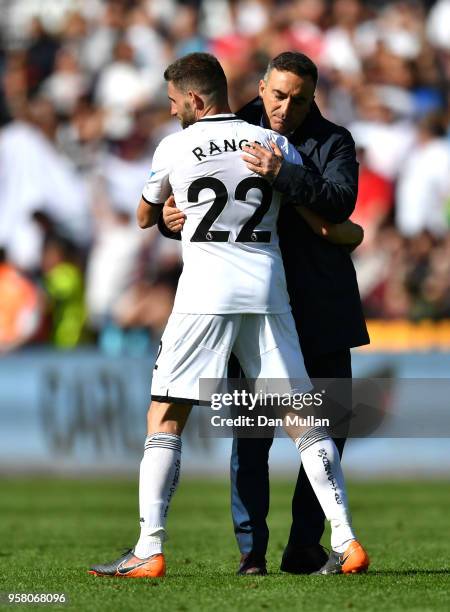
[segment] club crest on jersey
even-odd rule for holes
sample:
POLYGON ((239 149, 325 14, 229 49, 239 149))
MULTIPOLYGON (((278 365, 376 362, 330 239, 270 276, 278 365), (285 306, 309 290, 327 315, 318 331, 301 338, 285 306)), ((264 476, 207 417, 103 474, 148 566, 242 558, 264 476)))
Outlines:
MULTIPOLYGON (((199 162, 204 158, 230 152, 235 152, 239 149, 242 150, 243 145, 249 144, 249 140, 245 138, 237 142, 235 139, 225 139, 219 144, 212 140, 209 141, 208 145, 202 147, 198 146, 193 149, 192 152, 199 162)), ((257 141, 253 141, 260 145, 262 144, 257 141)))

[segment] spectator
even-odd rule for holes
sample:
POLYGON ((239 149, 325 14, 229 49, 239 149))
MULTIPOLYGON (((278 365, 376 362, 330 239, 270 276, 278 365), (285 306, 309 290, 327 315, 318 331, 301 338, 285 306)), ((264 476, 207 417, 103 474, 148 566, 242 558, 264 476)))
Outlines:
POLYGON ((396 224, 401 234, 408 236, 413 236, 428 230, 433 236, 444 237, 449 230, 447 205, 450 198, 450 143, 444 138, 445 132, 442 114, 433 114, 425 117, 420 121, 417 143, 400 172, 397 191, 396 224))
POLYGON ((0 248, 0 354, 14 349, 27 343, 36 333, 42 318, 42 300, 38 288, 15 268, 13 264, 7 261, 5 249, 0 248))
POLYGON ((97 83, 95 94, 96 100, 100 107, 105 110, 105 129, 108 136, 113 139, 122 139, 130 134, 133 126, 132 119, 132 114, 139 106, 147 104, 150 99, 151 89, 151 84, 146 81, 134 61, 134 51, 130 44, 123 38, 117 42, 114 51, 114 61, 103 70, 97 83))
POLYGON ((50 339, 56 348, 69 349, 74 348, 82 342, 86 315, 84 303, 84 285, 82 273, 77 260, 77 253, 74 245, 58 236, 49 236, 46 240, 43 248, 42 263, 43 285, 48 297, 49 314, 51 323, 50 339))
POLYGON ((87 205, 86 186, 69 160, 58 149, 56 139, 58 119, 50 102, 41 98, 36 98, 27 107, 26 121, 16 120, 4 127, 0 135, 0 240, 7 246, 11 260, 20 267, 31 270, 39 265, 42 236, 32 221, 32 213, 37 209, 41 209, 65 227, 76 242, 86 241, 87 221, 87 205))
POLYGON ((357 200, 354 212, 350 219, 364 228, 364 241, 361 249, 369 249, 376 248, 375 241, 380 228, 384 225, 393 209, 394 199, 394 194, 393 183, 371 169, 367 163, 366 154, 364 146, 360 146, 357 150, 359 165, 359 183, 357 200))
POLYGON ((69 115, 74 108, 78 101, 86 92, 88 88, 88 80, 86 75, 82 73, 76 55, 67 47, 59 49, 55 59, 55 68, 53 72, 42 84, 41 91, 44 96, 52 102, 53 106, 60 115, 69 115))
POLYGON ((27 52, 28 86, 29 91, 33 94, 37 91, 41 84, 53 71, 56 54, 59 47, 59 41, 47 32, 39 18, 36 17, 32 19, 30 26, 31 30, 31 43, 28 47, 27 52))

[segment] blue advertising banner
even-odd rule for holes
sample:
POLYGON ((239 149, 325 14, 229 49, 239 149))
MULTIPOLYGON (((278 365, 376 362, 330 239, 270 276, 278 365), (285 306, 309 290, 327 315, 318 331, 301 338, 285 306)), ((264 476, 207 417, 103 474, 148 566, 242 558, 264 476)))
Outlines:
MULTIPOLYGON (((150 397, 152 358, 108 358, 93 350, 58 352, 46 350, 27 350, 0 358, 0 472, 5 473, 16 472, 93 473, 100 472, 131 473, 136 471, 142 454, 146 424, 146 412, 150 397)), ((439 439, 397 439, 392 437, 348 440, 344 461, 347 471, 355 475, 430 474, 444 475, 450 473, 450 437, 439 439)), ((439 403, 441 412, 446 398, 434 398, 431 386, 428 401, 425 394, 416 398, 407 395, 404 378, 450 378, 450 356, 446 354, 367 354, 355 352, 353 359, 354 376, 359 377, 391 378, 398 383, 396 398, 404 397, 403 410, 411 410, 412 414, 429 409, 432 403, 439 403)), ((207 434, 206 409, 195 407, 184 435, 183 459, 184 471, 195 473, 227 472, 231 440, 214 438, 207 434)), ((286 439, 276 439, 271 452, 271 468, 277 472, 292 473, 298 469, 298 456, 292 443, 286 439)))

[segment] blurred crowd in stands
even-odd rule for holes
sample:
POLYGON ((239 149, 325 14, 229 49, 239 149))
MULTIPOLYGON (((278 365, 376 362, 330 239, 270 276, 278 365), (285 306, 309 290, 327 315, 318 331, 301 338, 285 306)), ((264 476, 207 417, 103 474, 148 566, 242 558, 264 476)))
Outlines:
POLYGON ((385 2, 349 0, 0 0, 0 352, 31 342, 46 342, 65 349, 93 341, 110 354, 143 354, 160 333, 169 314, 180 268, 179 243, 163 238, 157 230, 137 230, 134 211, 150 169, 154 148, 162 137, 180 127, 169 115, 163 72, 172 59, 193 51, 210 51, 219 57, 228 77, 232 107, 235 111, 256 95, 258 82, 270 58, 285 50, 298 50, 310 56, 320 68, 317 102, 324 116, 351 129, 360 160, 360 189, 353 220, 365 227, 365 242, 353 255, 366 314, 371 318, 441 319, 450 315, 450 0, 385 2))

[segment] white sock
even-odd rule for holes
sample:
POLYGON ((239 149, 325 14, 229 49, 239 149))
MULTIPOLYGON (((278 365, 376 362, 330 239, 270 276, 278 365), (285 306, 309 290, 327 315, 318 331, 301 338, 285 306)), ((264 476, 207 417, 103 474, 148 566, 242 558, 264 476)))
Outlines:
POLYGON ((351 524, 351 519, 345 487, 345 483, 337 448, 325 429, 320 427, 314 427, 301 437, 294 440, 301 455, 301 460, 308 478, 326 517, 331 523, 331 546, 334 551, 342 554, 346 549, 350 541, 356 539, 351 524))
POLYGON ((144 455, 140 465, 139 494, 140 523, 141 531, 139 539, 134 551, 136 556, 143 559, 162 552, 162 545, 166 537, 165 527, 170 501, 178 485, 181 461, 181 437, 175 434, 158 433, 147 436, 145 444, 144 455))

